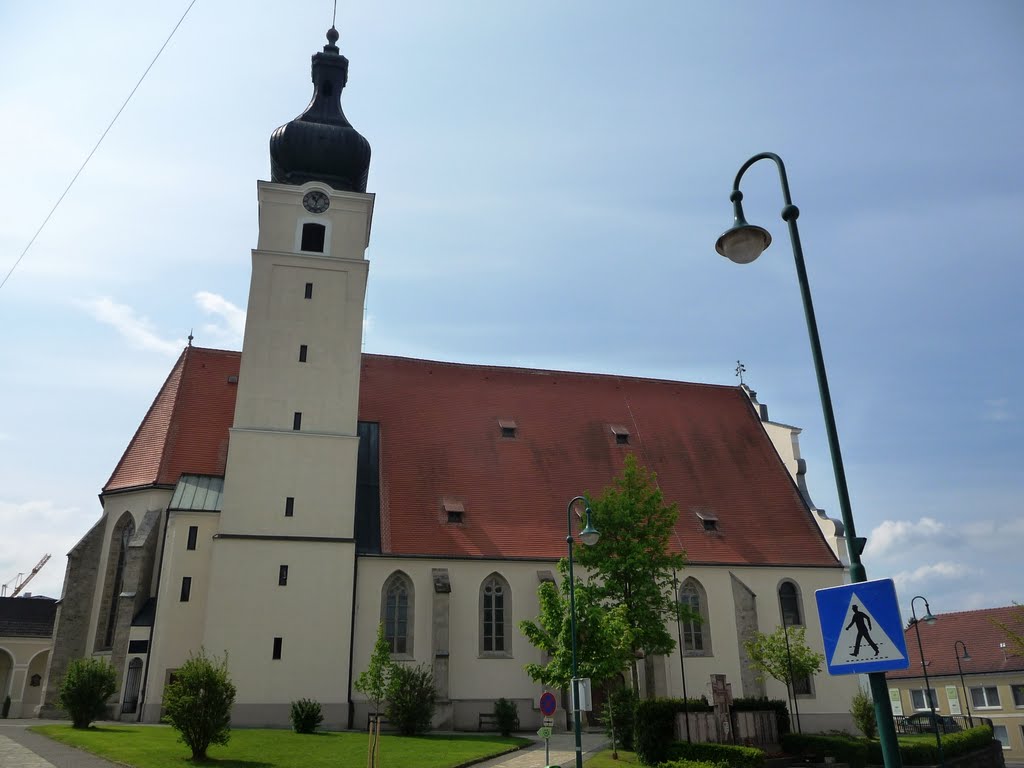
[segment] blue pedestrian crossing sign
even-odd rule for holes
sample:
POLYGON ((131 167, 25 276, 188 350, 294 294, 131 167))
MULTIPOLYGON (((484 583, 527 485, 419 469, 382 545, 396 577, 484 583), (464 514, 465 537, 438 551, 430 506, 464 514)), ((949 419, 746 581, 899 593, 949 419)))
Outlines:
POLYGON ((905 669, 910 666, 894 582, 890 579, 882 579, 817 590, 815 594, 828 671, 831 675, 860 674, 905 669))

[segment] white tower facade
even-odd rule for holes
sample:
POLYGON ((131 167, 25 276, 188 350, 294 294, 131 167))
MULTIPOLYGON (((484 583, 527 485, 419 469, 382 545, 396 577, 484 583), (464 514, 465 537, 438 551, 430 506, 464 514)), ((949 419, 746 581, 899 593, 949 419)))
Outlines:
POLYGON ((370 147, 344 118, 339 95, 347 77, 347 60, 339 55, 333 28, 323 52, 313 56, 314 98, 304 114, 277 130, 270 142, 274 181, 259 183, 259 238, 252 256, 252 274, 233 426, 230 432, 222 511, 212 545, 203 645, 210 654, 227 653, 230 673, 238 691, 232 721, 239 725, 286 724, 289 702, 307 696, 321 702, 328 727, 347 725, 355 565, 355 495, 359 437, 357 432, 363 311, 368 268, 365 253, 368 244, 374 197, 365 193, 370 147))

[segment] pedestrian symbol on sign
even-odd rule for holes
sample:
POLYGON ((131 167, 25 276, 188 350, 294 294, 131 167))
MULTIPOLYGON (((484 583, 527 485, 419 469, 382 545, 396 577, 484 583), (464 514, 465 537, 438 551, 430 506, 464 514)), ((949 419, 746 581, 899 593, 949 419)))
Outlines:
POLYGON ((849 625, 845 629, 849 630, 852 626, 856 625, 858 632, 852 653, 853 656, 858 657, 862 638, 873 648, 876 658, 879 654, 879 646, 874 643, 871 638, 869 632, 873 626, 870 617, 865 613, 859 610, 858 605, 852 605, 853 617, 849 625))

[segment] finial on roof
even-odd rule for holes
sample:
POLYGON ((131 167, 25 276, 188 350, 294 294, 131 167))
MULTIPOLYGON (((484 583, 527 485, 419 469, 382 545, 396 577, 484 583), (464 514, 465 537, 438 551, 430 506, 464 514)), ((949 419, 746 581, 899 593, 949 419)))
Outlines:
POLYGON ((193 329, 190 329, 190 332, 187 338, 188 338, 188 347, 192 347, 192 343, 194 338, 193 333, 193 329))
POLYGON ((736 364, 735 374, 740 380, 740 384, 744 385, 743 373, 747 370, 740 360, 737 360, 737 366, 736 364))
POLYGON ((337 54, 339 53, 339 49, 336 44, 340 36, 333 24, 326 34, 328 44, 323 48, 324 52, 337 54))

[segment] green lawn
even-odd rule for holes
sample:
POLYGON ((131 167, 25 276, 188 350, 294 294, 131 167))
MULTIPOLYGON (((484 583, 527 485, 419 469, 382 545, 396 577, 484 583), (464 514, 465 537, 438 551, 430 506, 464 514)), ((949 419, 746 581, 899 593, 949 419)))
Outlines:
POLYGON ((613 759, 611 748, 597 753, 584 761, 586 768, 617 768, 624 765, 635 765, 640 766, 641 764, 635 753, 619 749, 618 752, 619 757, 618 760, 613 759))
MULTIPOLYGON (((228 746, 211 746, 206 765, 222 768, 365 768, 367 763, 368 734, 351 732, 302 735, 283 730, 237 729, 232 731, 228 746)), ((167 726, 101 726, 77 731, 69 725, 34 726, 31 730, 63 743, 83 749, 108 759, 137 768, 191 768, 190 750, 177 740, 177 734, 167 726)), ((508 752, 528 742, 522 739, 497 736, 440 736, 406 737, 384 734, 380 747, 381 765, 387 768, 454 768, 468 762, 508 752)))

